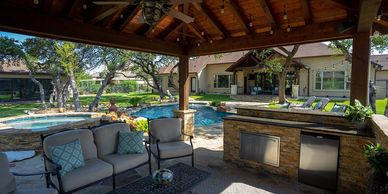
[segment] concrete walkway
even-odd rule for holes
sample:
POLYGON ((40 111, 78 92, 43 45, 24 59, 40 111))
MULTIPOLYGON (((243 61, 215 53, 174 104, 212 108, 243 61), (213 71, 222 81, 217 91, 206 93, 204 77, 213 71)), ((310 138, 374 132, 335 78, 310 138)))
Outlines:
MULTIPOLYGON (((241 168, 232 164, 223 161, 223 129, 222 125, 214 125, 196 129, 194 142, 195 150, 195 164, 197 168, 210 172, 211 176, 193 188, 187 193, 210 194, 214 194, 219 193, 228 194, 247 193, 251 194, 262 193, 282 193, 286 194, 301 193, 327 193, 327 192, 316 188, 301 184, 295 181, 263 172, 259 170, 255 170, 246 168, 241 168)), ((15 163, 11 170, 17 172, 29 172, 40 171, 44 169, 42 160, 39 155, 34 158, 15 163)), ((117 181, 120 187, 143 176, 148 176, 147 167, 142 167, 137 170, 127 173, 119 177, 117 181)), ((29 188, 44 187, 44 177, 18 177, 17 180, 18 187, 23 188, 29 188)), ((108 192, 112 189, 109 181, 84 189, 76 193, 79 194, 102 194, 108 192)), ((190 158, 185 158, 181 159, 166 161, 162 163, 162 168, 170 166, 178 162, 182 162, 190 164, 190 158)), ((156 169, 156 164, 153 160, 153 169, 156 169)))

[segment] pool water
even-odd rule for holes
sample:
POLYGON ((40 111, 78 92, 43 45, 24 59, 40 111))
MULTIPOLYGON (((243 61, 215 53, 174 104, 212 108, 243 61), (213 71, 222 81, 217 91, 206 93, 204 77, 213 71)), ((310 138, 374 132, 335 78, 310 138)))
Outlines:
POLYGON ((80 116, 79 115, 75 116, 53 116, 35 117, 31 117, 14 119, 1 122, 4 124, 6 124, 14 128, 19 129, 30 129, 33 131, 42 131, 46 130, 50 127, 66 124, 68 123, 81 121, 86 120, 91 118, 91 116, 89 115, 84 115, 80 116))
MULTIPOLYGON (((222 123, 223 121, 223 117, 230 115, 231 115, 231 113, 219 112, 208 106, 197 104, 190 104, 190 109, 198 110, 195 112, 194 121, 194 125, 197 127, 215 124, 222 123)), ((178 109, 178 105, 168 105, 164 106, 156 106, 145 108, 143 108, 138 111, 131 114, 133 116, 144 117, 149 119, 153 119, 161 117, 173 117, 173 110, 174 110, 178 109)))

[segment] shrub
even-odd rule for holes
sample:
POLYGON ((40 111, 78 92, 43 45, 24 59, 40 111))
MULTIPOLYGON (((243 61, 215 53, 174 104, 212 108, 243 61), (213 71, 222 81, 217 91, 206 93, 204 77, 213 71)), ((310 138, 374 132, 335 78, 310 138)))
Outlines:
POLYGON ((367 106, 363 106, 359 100, 358 102, 357 98, 355 101, 355 105, 353 106, 349 106, 349 110, 346 114, 346 117, 350 120, 354 122, 364 122, 365 120, 370 118, 374 112, 373 111, 369 105, 367 106))
POLYGON ((136 131, 141 131, 148 132, 148 121, 145 119, 141 120, 137 120, 133 122, 133 124, 135 128, 136 131))
POLYGON ((112 85, 108 85, 107 89, 106 87, 106 92, 109 93, 124 93, 135 92, 137 89, 137 85, 138 85, 136 81, 130 80, 125 80, 127 81, 123 81, 120 83, 112 85))
POLYGON ((221 101, 215 100, 213 101, 211 101, 210 105, 213 106, 217 107, 221 105, 221 101))
POLYGON ((384 173, 388 171, 388 154, 387 150, 382 147, 381 144, 375 144, 372 143, 365 145, 365 156, 367 160, 371 167, 372 167, 376 170, 384 173))
POLYGON ((139 105, 142 101, 143 99, 140 97, 133 97, 129 99, 129 103, 133 105, 135 107, 139 106, 139 105))

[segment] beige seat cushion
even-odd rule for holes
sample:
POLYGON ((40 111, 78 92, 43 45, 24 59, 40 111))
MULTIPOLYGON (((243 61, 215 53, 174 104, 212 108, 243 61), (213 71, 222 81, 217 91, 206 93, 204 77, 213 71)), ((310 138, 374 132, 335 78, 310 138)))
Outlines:
MULTIPOLYGON (((183 141, 177 141, 179 142, 160 143, 159 142, 160 158, 167 158, 176 157, 180 156, 187 155, 191 154, 193 150, 189 142, 183 141)), ((152 144, 151 147, 151 151, 155 154, 157 155, 158 153, 156 144, 152 144)))
MULTIPOLYGON (((110 176, 112 176, 113 172, 113 166, 108 163, 102 160, 95 158, 96 159, 86 160, 85 162, 85 166, 75 169, 62 176, 63 188, 65 192, 71 191, 72 190, 86 185, 110 176)), ((53 182, 58 186, 58 183, 56 178, 52 178, 53 182)))
POLYGON ((133 168, 148 161, 148 155, 146 152, 143 154, 129 154, 121 155, 115 154, 103 156, 101 159, 113 165, 114 173, 117 174, 129 169, 133 168))
POLYGON ((154 138, 159 139, 161 143, 178 141, 182 140, 181 124, 182 120, 179 118, 164 118, 160 119, 150 120, 149 127, 151 133, 154 138))
POLYGON ((58 192, 54 189, 50 188, 50 189, 43 188, 41 189, 25 189, 21 190, 17 189, 14 193, 11 194, 57 194, 58 192))
POLYGON ((98 156, 100 157, 116 153, 118 141, 118 135, 119 131, 126 131, 126 132, 130 131, 128 124, 124 123, 113 123, 115 124, 110 124, 99 127, 93 129, 94 140, 97 147, 98 156))

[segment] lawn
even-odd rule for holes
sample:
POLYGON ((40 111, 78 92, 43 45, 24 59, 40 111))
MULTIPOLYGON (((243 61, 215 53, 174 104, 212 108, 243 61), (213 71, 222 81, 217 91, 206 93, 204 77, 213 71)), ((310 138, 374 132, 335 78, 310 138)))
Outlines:
POLYGON ((40 103, 33 103, 29 104, 5 104, 0 105, 0 118, 8 117, 12 116, 16 116, 25 115, 25 111, 30 110, 34 108, 38 108, 40 107, 40 103))
POLYGON ((191 98, 198 101, 233 101, 233 100, 229 95, 215 94, 204 94, 200 95, 193 95, 189 97, 191 98))
MULTIPOLYGON (((376 110, 377 114, 384 114, 385 109, 387 102, 387 98, 383 99, 380 99, 376 100, 376 110)), ((330 111, 334 105, 335 103, 340 104, 344 104, 349 105, 350 103, 350 101, 348 100, 343 101, 337 100, 331 100, 325 108, 325 111, 330 111)), ((296 100, 291 99, 287 100, 290 101, 292 103, 300 103, 300 104, 304 102, 304 100, 296 100)), ((268 106, 271 108, 279 108, 279 105, 275 104, 276 103, 272 103, 268 106)), ((316 100, 313 104, 313 107, 318 101, 320 100, 316 100)))

